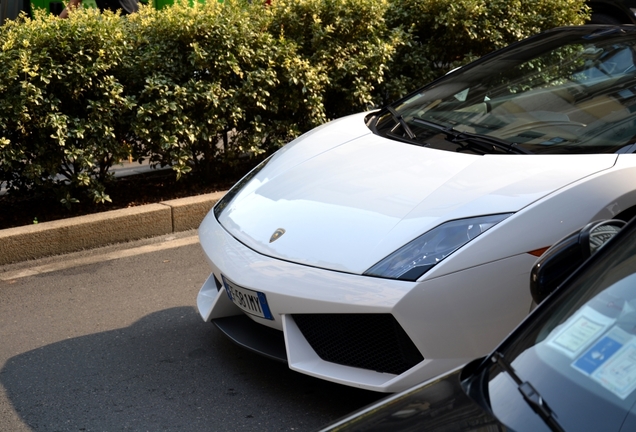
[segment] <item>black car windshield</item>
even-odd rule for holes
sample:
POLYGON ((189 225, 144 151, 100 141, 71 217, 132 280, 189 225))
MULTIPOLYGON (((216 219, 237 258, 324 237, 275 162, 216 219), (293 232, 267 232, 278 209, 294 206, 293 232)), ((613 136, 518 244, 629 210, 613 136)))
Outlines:
POLYGON ((497 153, 572 154, 610 153, 632 153, 636 148, 636 73, 635 58, 636 32, 628 29, 595 29, 567 29, 545 34, 509 48, 450 74, 382 111, 374 123, 373 131, 385 137, 443 150, 468 152, 478 154, 497 153), (492 145, 485 139, 475 142, 475 136, 488 137, 492 145))
MULTIPOLYGON (((552 411, 555 419, 566 430, 636 431, 636 276, 636 226, 633 222, 618 239, 594 260, 541 308, 515 333, 498 350, 522 381, 530 383, 552 411)), ((487 387, 492 410, 496 417, 510 428, 517 431, 534 431, 549 430, 548 426, 530 408, 524 401, 516 383, 499 365, 493 363, 486 372, 488 376, 487 387)))

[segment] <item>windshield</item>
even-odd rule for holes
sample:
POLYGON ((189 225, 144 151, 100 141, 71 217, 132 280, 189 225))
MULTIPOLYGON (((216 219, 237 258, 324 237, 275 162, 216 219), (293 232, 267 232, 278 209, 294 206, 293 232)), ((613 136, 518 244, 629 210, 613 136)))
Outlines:
MULTIPOLYGON (((551 408, 559 424, 566 430, 580 430, 627 431, 636 430, 636 286, 636 225, 630 224, 629 232, 625 232, 619 241, 609 244, 607 250, 553 299, 534 314, 524 330, 507 340, 499 351, 521 379, 531 384, 551 408)), ((524 401, 513 379, 497 365, 492 365, 489 370, 488 391, 493 412, 498 419, 515 431, 540 431, 549 429, 524 401)))
POLYGON ((380 112, 374 124, 374 131, 384 137, 443 150, 468 152, 475 154, 500 153, 572 154, 609 153, 630 153, 636 150, 636 77, 635 57, 636 33, 616 29, 599 31, 577 29, 552 33, 530 40, 455 72, 380 112), (475 135, 489 138, 491 142, 475 140, 475 135))

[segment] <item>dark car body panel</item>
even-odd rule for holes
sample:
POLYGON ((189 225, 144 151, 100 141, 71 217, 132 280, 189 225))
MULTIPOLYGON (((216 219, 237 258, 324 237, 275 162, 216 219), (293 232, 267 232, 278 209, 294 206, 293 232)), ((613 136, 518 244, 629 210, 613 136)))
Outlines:
MULTIPOLYGON (((416 387, 410 390, 387 398, 378 405, 373 405, 362 410, 348 418, 334 424, 324 430, 333 431, 354 431, 383 432, 406 431, 493 431, 510 431, 466 393, 462 381, 462 372, 466 370, 468 366, 416 387)), ((480 364, 481 359, 470 364, 480 364)))
POLYGON ((636 16, 632 10, 632 9, 636 9, 636 0, 595 0, 586 2, 592 10, 592 24, 636 24, 636 16), (612 23, 603 19, 608 17, 614 20, 612 23))

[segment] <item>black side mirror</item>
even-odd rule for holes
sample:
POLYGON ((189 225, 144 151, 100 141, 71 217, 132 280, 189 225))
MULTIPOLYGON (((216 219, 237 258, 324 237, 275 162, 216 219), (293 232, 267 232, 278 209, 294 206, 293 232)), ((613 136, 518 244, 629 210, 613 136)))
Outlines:
POLYGON ((537 261, 532 268, 530 278, 530 291, 535 302, 539 304, 550 294, 572 273, 601 247, 619 232, 626 223, 621 220, 592 221, 581 229, 567 236, 548 249, 537 261))

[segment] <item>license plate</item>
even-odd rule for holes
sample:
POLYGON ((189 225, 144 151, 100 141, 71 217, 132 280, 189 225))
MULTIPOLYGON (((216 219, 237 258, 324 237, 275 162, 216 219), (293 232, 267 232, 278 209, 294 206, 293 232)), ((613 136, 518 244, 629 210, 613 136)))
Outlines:
POLYGON ((231 301, 241 309, 246 312, 253 315, 272 320, 273 318, 269 308, 265 294, 260 292, 255 291, 241 287, 230 281, 222 275, 224 287, 227 294, 231 301))

